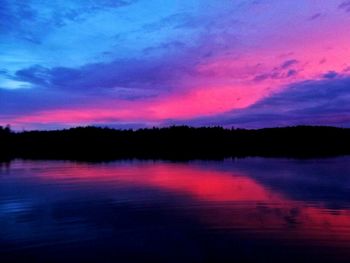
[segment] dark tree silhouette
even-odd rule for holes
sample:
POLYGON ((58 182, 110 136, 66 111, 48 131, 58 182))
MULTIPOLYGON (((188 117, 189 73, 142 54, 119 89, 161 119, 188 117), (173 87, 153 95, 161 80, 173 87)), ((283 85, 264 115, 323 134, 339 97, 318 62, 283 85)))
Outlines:
POLYGON ((186 126, 174 126, 166 128, 159 128, 132 130, 117 130, 108 128, 88 127, 80 127, 63 130, 46 131, 13 132, 8 128, 0 127, 0 158, 4 159, 19 158, 42 159, 104 160, 125 158, 156 159, 220 159, 230 157, 261 156, 288 157, 314 157, 344 155, 350 154, 350 129, 318 126, 303 126, 252 130, 238 129, 225 129, 221 127, 210 127, 194 128, 186 126))

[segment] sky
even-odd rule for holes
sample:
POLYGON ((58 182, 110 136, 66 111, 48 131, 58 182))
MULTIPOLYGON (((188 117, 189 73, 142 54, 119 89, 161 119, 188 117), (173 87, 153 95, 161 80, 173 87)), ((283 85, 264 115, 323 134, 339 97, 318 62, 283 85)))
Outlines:
POLYGON ((33 0, 0 0, 0 125, 10 124, 15 130, 52 129, 86 125, 107 126, 117 128, 137 128, 176 125, 237 127, 242 128, 255 128, 297 125, 329 125, 350 128, 350 0, 106 0, 65 0, 55 1, 33 0))

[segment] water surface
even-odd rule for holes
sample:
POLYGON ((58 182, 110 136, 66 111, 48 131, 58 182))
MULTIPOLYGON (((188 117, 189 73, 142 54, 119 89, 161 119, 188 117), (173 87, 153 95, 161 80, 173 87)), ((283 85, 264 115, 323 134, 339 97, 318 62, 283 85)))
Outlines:
POLYGON ((349 262, 350 254, 350 157, 313 160, 298 160, 251 158, 235 160, 179 163, 160 161, 123 161, 93 164, 59 161, 29 161, 17 160, 0 166, 0 262, 349 262))

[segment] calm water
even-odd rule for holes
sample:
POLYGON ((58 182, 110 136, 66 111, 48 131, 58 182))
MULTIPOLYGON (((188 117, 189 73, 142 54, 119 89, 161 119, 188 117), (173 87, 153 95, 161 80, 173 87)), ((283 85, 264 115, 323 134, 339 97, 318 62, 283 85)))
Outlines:
POLYGON ((0 262, 221 262, 350 262, 350 157, 317 160, 296 160, 252 158, 236 160, 180 163, 131 161, 94 164, 57 161, 15 161, 0 166, 0 262))

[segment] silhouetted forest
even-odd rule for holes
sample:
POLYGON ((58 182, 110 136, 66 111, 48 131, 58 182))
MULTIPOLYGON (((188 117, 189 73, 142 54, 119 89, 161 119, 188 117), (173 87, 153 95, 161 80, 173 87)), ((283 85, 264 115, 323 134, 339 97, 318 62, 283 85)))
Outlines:
POLYGON ((337 128, 333 127, 305 126, 251 130, 241 129, 225 129, 220 127, 202 128, 195 128, 184 126, 172 126, 174 127, 131 130, 117 130, 108 128, 88 127, 82 127, 53 131, 32 131, 14 132, 8 127, 0 127, 0 159, 9 160, 14 158, 47 159, 94 160, 104 160, 138 158, 143 159, 172 159, 176 160, 195 159, 220 159, 230 157, 261 156, 286 157, 314 157, 344 155, 350 154, 350 129, 337 128))

